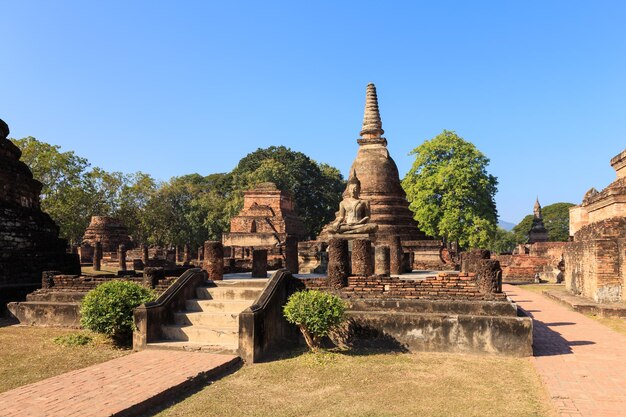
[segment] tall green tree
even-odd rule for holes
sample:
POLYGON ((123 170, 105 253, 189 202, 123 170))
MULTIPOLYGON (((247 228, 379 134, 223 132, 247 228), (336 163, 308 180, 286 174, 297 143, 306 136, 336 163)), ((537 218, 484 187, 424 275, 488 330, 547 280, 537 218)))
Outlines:
POLYGON ((515 234, 500 227, 497 227, 495 231, 486 248, 490 250, 491 252, 496 253, 512 252, 517 244, 515 234))
POLYGON ((85 177, 89 164, 87 160, 78 156, 72 151, 63 152, 59 146, 53 145, 40 141, 33 137, 27 137, 20 139, 11 139, 22 151, 21 160, 31 169, 34 178, 43 184, 41 195, 41 209, 50 215, 60 228, 60 235, 71 243, 78 243, 88 224, 91 211, 89 191, 87 189, 88 183, 85 177))
MULTIPOLYGON (((546 229, 548 230, 548 240, 553 242, 562 241, 567 241, 569 237, 569 208, 575 204, 564 202, 560 202, 546 206, 542 208, 542 215, 546 229)), ((528 239, 528 233, 532 225, 533 215, 529 214, 523 218, 521 222, 512 229, 517 243, 526 243, 528 239)))
POLYGON ((232 172, 233 194, 228 205, 228 211, 231 216, 236 214, 242 208, 243 198, 243 191, 247 190, 262 182, 274 182, 279 189, 290 192, 294 198, 296 212, 302 219, 308 234, 312 237, 316 235, 324 225, 332 220, 341 200, 341 194, 345 186, 345 181, 338 170, 325 164, 320 164, 312 160, 304 154, 282 146, 274 146, 264 149, 258 149, 240 160, 237 166, 232 172))
POLYGON ((402 181, 402 185, 405 191, 415 218, 423 231, 430 235, 441 237, 447 242, 457 241, 461 247, 474 248, 487 246, 496 229, 497 213, 494 197, 497 190, 497 178, 486 171, 489 161, 473 144, 464 140, 452 131, 445 131, 415 148, 410 154, 416 157, 410 170, 402 181))

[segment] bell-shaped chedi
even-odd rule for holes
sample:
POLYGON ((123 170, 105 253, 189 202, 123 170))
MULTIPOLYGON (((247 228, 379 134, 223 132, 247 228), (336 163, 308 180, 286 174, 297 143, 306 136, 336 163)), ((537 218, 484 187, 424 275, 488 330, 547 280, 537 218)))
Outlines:
POLYGON ((548 232, 544 224, 542 216, 541 207, 537 197, 534 208, 534 214, 531 228, 528 233, 528 243, 544 242, 548 242, 548 232))
MULTIPOLYGON (((387 147, 387 140, 381 136, 384 132, 380 116, 376 88, 371 82, 367 87, 365 108, 361 136, 357 141, 359 148, 355 159, 350 170, 350 181, 354 178, 358 179, 359 185, 359 192, 358 199, 366 201, 368 209, 367 222, 377 226, 364 231, 372 238, 380 242, 386 242, 398 235, 402 241, 415 241, 425 239, 425 234, 420 231, 411 211, 404 191, 401 186, 398 170, 394 160, 390 157, 387 147)), ((320 240, 326 240, 332 235, 333 227, 341 216, 341 208, 337 220, 325 227, 320 236, 320 240)), ((344 226, 349 235, 354 230, 344 226)), ((344 199, 343 206, 347 198, 353 198, 344 193, 344 199)), ((349 195, 350 182, 346 191, 349 195)), ((341 234, 341 230, 335 230, 341 234)))
POLYGON ((8 139, 9 129, 6 123, 0 119, 0 309, 4 302, 21 298, 28 292, 41 286, 41 273, 46 270, 55 270, 67 273, 81 273, 77 256, 66 253, 67 241, 58 238, 59 228, 47 214, 41 211, 39 196, 42 186, 40 182, 34 179, 30 170, 26 164, 20 161, 21 153, 20 149, 8 139))
POLYGON ((82 240, 82 244, 94 247, 96 241, 101 243, 103 252, 115 252, 121 244, 125 245, 127 249, 133 246, 132 241, 129 235, 127 227, 119 220, 113 217, 107 216, 92 216, 90 223, 85 232, 82 240))

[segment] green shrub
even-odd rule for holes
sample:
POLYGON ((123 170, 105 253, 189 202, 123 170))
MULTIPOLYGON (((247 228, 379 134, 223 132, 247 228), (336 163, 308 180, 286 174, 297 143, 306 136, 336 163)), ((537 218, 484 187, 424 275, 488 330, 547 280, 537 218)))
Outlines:
POLYGON ((334 295, 325 292, 314 290, 297 292, 291 295, 287 303, 284 307, 284 315, 289 322, 297 325, 300 329, 305 339, 307 344, 311 350, 317 350, 320 346, 321 339, 326 336, 337 326, 343 322, 346 306, 342 299, 334 295))
POLYGON ((118 343, 127 343, 130 339, 134 328, 133 317, 133 309, 145 302, 153 301, 157 295, 151 290, 133 282, 127 281, 114 280, 100 285, 86 294, 81 304, 81 325, 90 330, 107 335, 118 343))
POLYGON ((56 337, 52 340, 56 343, 63 346, 83 346, 88 344, 93 341, 93 337, 86 333, 71 333, 56 337))

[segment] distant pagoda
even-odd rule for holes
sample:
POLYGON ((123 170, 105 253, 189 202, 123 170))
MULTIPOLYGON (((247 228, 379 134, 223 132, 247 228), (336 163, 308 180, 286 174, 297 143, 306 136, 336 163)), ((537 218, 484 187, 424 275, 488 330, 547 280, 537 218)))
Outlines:
POLYGON ((528 243, 544 242, 548 242, 548 232, 544 224, 542 216, 542 211, 541 206, 537 197, 534 207, 534 212, 532 224, 531 228, 528 233, 528 243))

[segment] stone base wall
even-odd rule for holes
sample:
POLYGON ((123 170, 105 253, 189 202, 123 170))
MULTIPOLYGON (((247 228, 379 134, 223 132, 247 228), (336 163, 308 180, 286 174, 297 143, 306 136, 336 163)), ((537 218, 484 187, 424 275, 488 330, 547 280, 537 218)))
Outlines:
MULTIPOLYGON (((406 280, 394 277, 368 276, 370 277, 352 276, 348 278, 348 285, 337 292, 342 296, 348 298, 378 298, 444 300, 503 300, 507 297, 502 293, 481 293, 478 287, 475 274, 461 273, 441 273, 436 276, 430 277, 420 281, 406 280)), ((299 280, 306 288, 328 290, 326 280, 322 278, 315 279, 303 279, 299 280)))
POLYGON ((603 303, 626 302, 626 294, 624 287, 626 280, 626 218, 613 218, 585 226, 575 234, 575 242, 568 242, 565 247, 565 279, 566 287, 571 293, 592 299, 597 302, 603 303))

